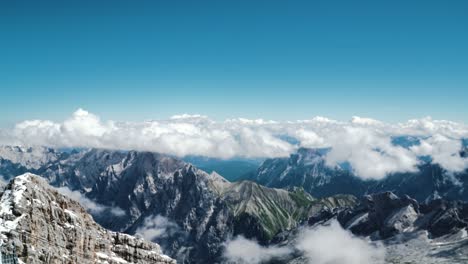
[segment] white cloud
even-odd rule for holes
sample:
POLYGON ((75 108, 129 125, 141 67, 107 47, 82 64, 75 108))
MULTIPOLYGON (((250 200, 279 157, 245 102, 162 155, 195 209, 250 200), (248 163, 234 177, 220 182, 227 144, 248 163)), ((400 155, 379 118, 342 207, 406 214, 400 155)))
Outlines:
POLYGON ((295 138, 299 141, 301 146, 304 147, 313 148, 322 146, 325 144, 325 140, 316 133, 314 131, 303 129, 305 128, 301 128, 296 131, 295 138))
POLYGON ((122 209, 118 207, 111 207, 98 204, 86 197, 81 193, 78 191, 73 191, 71 190, 67 187, 60 187, 55 189, 63 195, 76 201, 80 203, 81 207, 82 206, 91 213, 94 214, 100 214, 104 212, 109 212, 115 216, 121 216, 125 215, 125 211, 122 209))
POLYGON ((422 156, 432 156, 433 162, 438 164, 444 168, 450 171, 460 171, 464 170, 468 168, 468 158, 462 158, 459 154, 462 147, 462 142, 459 140, 453 139, 442 135, 437 134, 421 141, 420 145, 412 146, 411 150, 415 153, 422 156))
POLYGON ((176 115, 171 116, 170 119, 176 119, 174 120, 181 119, 207 119, 208 117, 203 115, 195 114, 193 115, 185 113, 184 114, 176 115))
POLYGON ((379 179, 383 178, 390 173, 401 172, 416 171, 418 162, 417 156, 409 150, 402 147, 393 145, 390 137, 377 131, 372 130, 360 127, 345 127, 342 132, 338 132, 330 136, 330 142, 334 143, 327 157, 327 164, 334 165, 343 162, 349 162, 356 174, 364 178, 370 178, 379 179))
POLYGON ((241 264, 248 263, 256 264, 266 262, 276 258, 278 259, 291 257, 294 251, 296 256, 298 251, 302 254, 310 264, 383 264, 385 261, 385 249, 383 245, 372 243, 363 238, 356 237, 350 232, 342 228, 335 219, 327 225, 311 227, 305 227, 301 229, 297 238, 293 240, 293 243, 286 246, 261 246, 256 241, 247 239, 241 236, 236 237, 236 238, 225 243, 224 257, 231 263, 241 264))
POLYGON ((286 156, 294 150, 293 146, 272 135, 268 129, 264 129, 255 122, 249 125, 243 125, 245 121, 218 123, 201 116, 182 115, 173 117, 169 120, 151 121, 138 123, 118 122, 111 121, 103 122, 95 115, 83 110, 79 109, 68 119, 61 123, 57 123, 50 121, 35 120, 22 122, 16 125, 10 140, 15 139, 14 143, 20 143, 26 145, 43 145, 57 147, 93 147, 115 149, 130 149, 154 151, 182 156, 191 154, 225 158, 236 156, 255 157, 273 157, 286 156))
POLYGON ((115 216, 124 216, 126 214, 124 210, 122 208, 115 206, 111 206, 113 207, 105 207, 109 209, 110 209, 110 213, 114 215, 115 216))
POLYGON ((242 236, 235 237, 236 238, 225 243, 225 247, 224 256, 230 263, 243 264, 256 264, 268 261, 274 258, 281 258, 286 256, 292 253, 293 249, 289 247, 278 247, 274 246, 266 247, 260 245, 255 241, 246 239, 242 236))
POLYGON ((157 238, 172 237, 175 233, 180 232, 180 228, 176 223, 171 221, 166 217, 159 215, 154 216, 146 217, 143 222, 141 226, 137 229, 135 233, 139 235, 145 239, 151 241, 157 238))
POLYGON ((379 245, 374 245, 361 238, 356 237, 348 231, 343 229, 335 219, 327 226, 319 226, 307 229, 301 234, 296 245, 297 248, 302 251, 307 258, 310 264, 379 264, 385 262, 385 250, 383 246, 379 245))
MULTIPOLYGON (((444 120, 434 120, 429 117, 410 120, 404 123, 391 124, 368 118, 354 117, 347 123, 322 117, 315 117, 308 120, 289 121, 281 122, 270 120, 257 119, 253 120, 242 118, 214 121, 205 116, 184 114, 174 116, 166 120, 156 120, 141 122, 122 122, 101 120, 98 116, 80 109, 63 122, 54 122, 46 120, 29 120, 18 123, 14 129, 0 131, 0 144, 42 145, 54 147, 93 147, 110 149, 141 150, 160 152, 178 156, 197 155, 220 158, 243 157, 282 157, 287 156, 299 147, 331 147, 332 151, 326 157, 328 165, 332 165, 347 161, 359 176, 365 178, 381 178, 390 173, 414 171, 418 163, 417 155, 429 152, 416 148, 405 148, 393 145, 391 141, 391 137, 406 135, 428 138, 443 137, 456 141, 468 137, 468 126, 462 124, 444 120)), ((433 155, 434 161, 449 171, 459 171, 466 167, 466 159, 453 156, 455 144, 448 148, 438 141, 423 141, 426 148, 431 147, 428 155, 433 155)))
POLYGON ((351 123, 361 125, 381 126, 384 125, 381 121, 370 118, 366 118, 357 116, 353 116, 351 120, 351 123))

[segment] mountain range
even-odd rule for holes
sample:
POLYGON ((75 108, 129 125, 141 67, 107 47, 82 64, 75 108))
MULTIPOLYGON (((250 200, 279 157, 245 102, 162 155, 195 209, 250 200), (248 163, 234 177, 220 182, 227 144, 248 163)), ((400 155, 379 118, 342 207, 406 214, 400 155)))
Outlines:
MULTIPOLYGON (((238 177, 249 179, 235 182, 230 182, 214 171, 208 173, 181 159, 163 154, 148 152, 93 149, 66 151, 43 147, 2 146, 0 150, 0 174, 4 181, 17 180, 16 176, 27 172, 37 174, 61 193, 80 202, 99 225, 113 232, 120 232, 139 236, 159 244, 163 252, 181 263, 223 263, 234 259, 226 259, 226 243, 240 237, 254 241, 263 247, 290 245, 302 228, 325 225, 334 219, 356 236, 368 237, 378 241, 385 241, 391 260, 399 263, 398 257, 406 254, 398 248, 389 246, 388 241, 398 235, 423 231, 428 233, 431 240, 434 234, 441 238, 465 229, 465 211, 463 203, 453 205, 447 201, 466 200, 465 184, 468 173, 451 174, 436 164, 429 162, 422 163, 417 172, 392 174, 381 180, 363 180, 345 165, 332 167, 328 166, 325 161, 327 150, 302 148, 287 158, 266 159, 258 168, 238 177), (439 234, 437 224, 419 224, 427 216, 444 226, 448 223, 454 224, 439 234), (374 203, 381 196, 398 205, 387 210, 387 203, 374 203), (384 214, 372 219, 371 212, 383 210, 384 214), (431 201, 439 201, 440 206, 430 205, 431 201), (363 220, 366 212, 370 220, 363 220), (419 228, 407 229, 407 225, 419 228), (433 214, 441 214, 438 219, 433 214)), ((286 263, 307 263, 307 258, 301 250, 294 249, 292 254, 280 260, 274 258, 263 261, 286 263)), ((461 151, 460 155, 466 155, 466 151, 461 151)))
POLYGON ((223 242, 231 237, 241 234, 267 244, 278 232, 294 228, 307 219, 310 211, 314 208, 326 206, 332 207, 353 205, 356 200, 352 196, 339 196, 332 198, 333 203, 326 199, 315 199, 299 188, 289 191, 264 187, 256 183, 248 181, 231 183, 216 173, 209 174, 196 168, 192 165, 176 158, 156 153, 130 151, 126 152, 95 149, 66 153, 48 148, 39 148, 3 147, 4 158, 0 159, 0 172, 4 179, 8 180, 19 174, 29 171, 42 176, 52 185, 59 188, 66 187, 70 192, 79 193, 82 199, 88 199, 99 205, 103 210, 90 210, 95 220, 104 227, 111 230, 133 234, 147 230, 153 220, 163 216, 171 222, 165 226, 173 226, 167 235, 166 230, 161 234, 153 234, 146 238, 160 244, 167 254, 175 258, 181 263, 207 263, 214 262, 221 258, 223 242))
MULTIPOLYGON (((399 195, 408 195, 420 201, 434 197, 441 197, 453 200, 468 200, 468 170, 457 173, 446 171, 440 166, 429 161, 421 161, 416 172, 393 173, 380 180, 366 180, 358 176, 345 164, 341 166, 327 166, 325 159, 327 149, 312 149, 300 148, 297 152, 286 158, 278 158, 266 159, 255 172, 244 177, 268 187, 288 189, 294 187, 301 187, 310 194, 317 197, 325 197, 339 193, 350 194, 360 197, 362 195, 385 191, 391 191, 399 195)), ((458 154, 466 158, 466 147, 458 154)))

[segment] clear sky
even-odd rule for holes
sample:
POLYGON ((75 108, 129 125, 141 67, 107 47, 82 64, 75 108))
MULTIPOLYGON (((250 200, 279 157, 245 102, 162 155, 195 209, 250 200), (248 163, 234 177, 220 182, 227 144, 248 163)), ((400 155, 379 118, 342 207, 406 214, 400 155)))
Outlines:
POLYGON ((204 114, 216 119, 239 117, 288 120, 309 118, 318 115, 347 121, 353 114, 393 122, 426 116, 468 122, 468 1, 397 0, 393 1, 294 1, 218 1, 83 1, 0 1, 0 127, 10 126, 20 120, 35 118, 61 120, 80 107, 97 114, 106 119, 131 120, 158 119, 181 113, 204 114))

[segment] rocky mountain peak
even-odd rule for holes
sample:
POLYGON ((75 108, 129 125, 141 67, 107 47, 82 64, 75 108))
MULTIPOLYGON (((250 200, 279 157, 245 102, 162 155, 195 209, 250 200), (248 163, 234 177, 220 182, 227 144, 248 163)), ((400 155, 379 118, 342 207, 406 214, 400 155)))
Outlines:
POLYGON ((0 146, 0 159, 8 160, 14 163, 19 164, 24 167, 28 169, 37 169, 46 164, 60 159, 61 154, 53 149, 46 147, 38 147, 16 146, 0 146))
POLYGON ((391 192, 383 192, 364 196, 358 205, 353 208, 348 208, 333 212, 326 210, 319 211, 309 219, 309 224, 314 225, 335 218, 340 222, 342 226, 349 230, 356 235, 370 236, 374 239, 385 239, 400 234, 410 233, 418 231, 427 231, 430 237, 439 237, 459 232, 468 226, 468 203, 460 201, 448 201, 440 199, 419 203, 415 200, 405 195, 398 196, 391 192))
POLYGON ((33 174, 28 173, 14 178, 5 188, 0 198, 0 238, 4 245, 4 250, 11 250, 15 249, 18 255, 24 262, 31 263, 126 263, 176 263, 172 259, 162 254, 159 245, 136 238, 125 234, 109 231, 98 225, 79 203, 64 196, 48 185, 45 180, 33 174))

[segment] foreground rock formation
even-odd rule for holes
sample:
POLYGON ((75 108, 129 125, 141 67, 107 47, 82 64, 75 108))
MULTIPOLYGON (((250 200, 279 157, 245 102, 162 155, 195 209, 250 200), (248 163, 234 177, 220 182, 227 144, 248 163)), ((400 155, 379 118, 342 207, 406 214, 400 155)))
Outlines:
POLYGON ((27 173, 13 179, 5 188, 1 194, 0 207, 0 239, 3 244, 3 251, 10 252, 15 251, 22 261, 26 263, 162 263, 167 264, 176 262, 167 256, 163 255, 159 245, 125 234, 109 231, 98 225, 79 203, 64 196, 48 185, 45 180, 35 175, 27 173))

